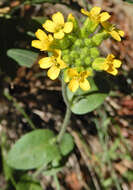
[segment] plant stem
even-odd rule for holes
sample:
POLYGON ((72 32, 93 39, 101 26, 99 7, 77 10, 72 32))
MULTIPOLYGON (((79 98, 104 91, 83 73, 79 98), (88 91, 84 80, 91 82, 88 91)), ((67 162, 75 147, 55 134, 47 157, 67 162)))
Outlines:
POLYGON ((57 137, 57 142, 61 142, 61 141, 63 137, 67 127, 70 120, 71 115, 71 111, 68 106, 67 108, 64 120, 62 126, 62 127, 57 137))
POLYGON ((45 163, 42 167, 38 168, 36 172, 33 174, 33 178, 36 178, 42 171, 47 169, 47 165, 45 163))
POLYGON ((36 128, 34 124, 27 114, 21 106, 20 108, 20 106, 8 92, 4 91, 4 95, 8 100, 13 102, 13 104, 18 111, 22 114, 27 121, 27 122, 32 129, 35 130, 36 128))
POLYGON ((59 190, 60 190, 60 186, 59 181, 56 173, 55 175, 53 175, 56 186, 56 189, 59 190))
POLYGON ((63 137, 67 127, 70 120, 71 114, 71 110, 70 110, 67 96, 66 91, 66 85, 64 81, 63 80, 62 78, 62 94, 64 101, 66 105, 66 112, 65 117, 63 122, 62 127, 57 137, 57 141, 58 143, 61 142, 61 141, 63 137))
POLYGON ((69 102, 66 92, 66 84, 63 79, 61 79, 62 87, 62 94, 64 101, 67 107, 68 106, 69 108, 69 102))

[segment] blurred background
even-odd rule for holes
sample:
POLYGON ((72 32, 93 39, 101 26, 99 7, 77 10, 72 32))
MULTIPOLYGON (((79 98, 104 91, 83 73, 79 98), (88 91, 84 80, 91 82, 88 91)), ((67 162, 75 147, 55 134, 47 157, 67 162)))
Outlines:
MULTIPOLYGON (((115 77, 110 76, 111 91, 110 96, 106 98, 105 103, 93 112, 80 116, 76 115, 72 115, 71 121, 68 130, 74 138, 75 142, 75 146, 74 150, 67 161, 66 166, 58 175, 62 190, 132 190, 133 188, 133 104, 133 0, 124 1, 120 0, 0 0, 0 151, 0 190, 13 190, 14 188, 6 176, 4 166, 3 157, 15 141, 28 132, 32 130, 30 121, 32 121, 37 128, 43 129, 48 128, 57 132, 64 118, 65 106, 62 98, 60 80, 51 81, 46 75, 45 71, 40 69, 37 63, 39 58, 45 55, 31 47, 31 41, 35 38, 34 34, 37 29, 41 27, 42 23, 54 13, 58 11, 62 12, 66 18, 68 13, 72 13, 78 20, 81 24, 83 19, 80 10, 82 8, 89 9, 94 6, 100 6, 105 11, 111 13, 111 22, 116 24, 118 28, 122 29, 126 33, 122 42, 117 42, 113 39, 109 39, 102 43, 101 48, 101 53, 106 56, 107 54, 112 52, 118 59, 122 60, 123 64, 119 71, 119 75, 115 77), (25 57, 25 61, 21 61, 21 56, 14 61, 11 57, 11 49, 17 48, 34 51, 34 57, 29 54, 25 57), (27 63, 28 67, 25 67, 27 63)), ((56 189, 53 180, 50 176, 40 176, 39 179, 44 190, 49 190, 56 189)))

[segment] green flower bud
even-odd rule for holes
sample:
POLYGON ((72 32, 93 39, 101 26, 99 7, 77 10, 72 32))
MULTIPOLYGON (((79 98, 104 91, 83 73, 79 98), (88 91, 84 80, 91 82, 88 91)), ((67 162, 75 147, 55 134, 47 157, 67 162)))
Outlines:
POLYGON ((85 47, 86 45, 89 49, 90 48, 94 46, 94 43, 91 38, 86 38, 84 39, 85 47))
POLYGON ((92 68, 96 70, 103 70, 104 68, 105 62, 105 58, 99 57, 95 59, 92 64, 92 68))
POLYGON ((71 12, 68 16, 68 17, 67 21, 70 22, 74 23, 73 24, 73 32, 77 32, 75 31, 79 30, 79 25, 77 20, 72 14, 71 12))
POLYGON ((62 55, 68 55, 69 54, 69 50, 67 49, 62 51, 62 55))
POLYGON ((96 29, 98 25, 98 23, 94 22, 90 19, 89 20, 89 16, 85 21, 83 26, 81 30, 81 36, 83 37, 87 37, 96 30, 96 29))
POLYGON ((86 65, 90 65, 92 61, 91 57, 87 56, 89 57, 86 57, 84 61, 86 65))
POLYGON ((74 47, 78 48, 76 47, 82 47, 84 44, 83 39, 77 39, 74 44, 74 47))
POLYGON ((99 56, 100 54, 99 50, 97 49, 99 48, 94 47, 90 49, 90 56, 93 58, 95 58, 99 56))
POLYGON ((87 71, 89 71, 90 75, 88 76, 93 76, 94 74, 93 69, 91 67, 87 67, 86 70, 87 71))
POLYGON ((52 49, 59 49, 64 50, 71 46, 72 42, 68 37, 67 34, 63 39, 57 40, 58 39, 54 40, 54 41, 51 46, 52 49))
POLYGON ((69 63, 70 63, 70 56, 68 55, 64 55, 62 58, 64 62, 69 63))
POLYGON ((77 67, 77 70, 80 74, 80 72, 84 71, 84 69, 81 65, 80 67, 77 67))
POLYGON ((107 33, 104 31, 96 34, 92 37, 92 41, 98 46, 102 43, 102 41, 108 37, 107 33))
POLYGON ((76 67, 78 67, 82 65, 82 60, 80 59, 76 59, 75 62, 76 67))
POLYGON ((79 53, 77 51, 73 50, 72 52, 71 50, 70 57, 73 59, 77 59, 79 57, 79 53))
POLYGON ((85 48, 82 48, 80 54, 80 58, 83 59, 87 56, 89 55, 89 49, 87 47, 83 47, 85 48))

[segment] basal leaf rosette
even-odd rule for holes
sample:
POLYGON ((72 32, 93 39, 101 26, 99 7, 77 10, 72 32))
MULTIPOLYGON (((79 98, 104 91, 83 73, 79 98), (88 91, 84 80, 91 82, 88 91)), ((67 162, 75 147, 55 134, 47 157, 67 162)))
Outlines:
POLYGON ((77 20, 72 13, 69 14, 66 21, 65 20, 63 14, 60 12, 53 14, 51 19, 46 20, 42 26, 45 31, 38 29, 36 33, 37 40, 32 40, 32 46, 40 50, 48 53, 48 57, 41 58, 39 61, 40 68, 44 69, 48 69, 47 75, 50 79, 55 80, 60 76, 68 85, 69 90, 74 93, 80 89, 84 92, 91 90, 91 85, 88 79, 93 77, 97 71, 103 71, 108 73, 112 75, 116 75, 118 73, 118 69, 122 63, 120 60, 116 59, 114 55, 112 54, 107 55, 105 58, 100 56, 100 51, 99 46, 103 41, 111 36, 114 40, 121 41, 121 39, 124 35, 123 31, 116 28, 115 25, 110 23, 109 20, 111 16, 109 13, 102 11, 100 7, 94 7, 89 11, 81 8, 81 12, 86 18, 82 26, 80 27, 77 20))

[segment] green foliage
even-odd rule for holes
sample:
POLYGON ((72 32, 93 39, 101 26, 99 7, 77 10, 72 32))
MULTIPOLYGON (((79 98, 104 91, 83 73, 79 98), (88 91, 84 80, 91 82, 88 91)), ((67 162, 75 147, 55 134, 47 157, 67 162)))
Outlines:
POLYGON ((58 148, 54 142, 55 135, 54 134, 51 130, 42 130, 38 129, 40 130, 36 130, 25 135, 20 139, 18 140, 11 150, 8 155, 7 162, 11 167, 18 169, 31 169, 40 167, 45 164, 46 165, 50 162, 58 157, 59 157, 60 154, 58 148))
POLYGON ((124 0, 125 2, 133 4, 133 0, 124 0))
POLYGON ((105 80, 105 76, 104 78, 99 75, 100 76, 96 76, 93 80, 93 78, 90 78, 88 79, 90 83, 91 89, 86 92, 83 92, 83 91, 79 89, 77 92, 73 93, 67 88, 67 93, 68 99, 70 102, 70 107, 72 112, 76 114, 84 114, 90 112, 94 110, 102 104, 107 96, 108 96, 109 88, 108 82, 105 80), (100 85, 104 83, 104 87, 100 85))
POLYGON ((21 176, 18 183, 15 185, 16 189, 17 190, 26 190, 24 189, 31 190, 42 190, 42 189, 39 183, 37 183, 39 182, 34 180, 31 178, 33 177, 26 174, 25 174, 21 176))
POLYGON ((71 152, 74 146, 73 138, 68 134, 66 133, 63 138, 61 142, 57 146, 56 139, 56 138, 54 134, 51 130, 43 130, 39 129, 24 135, 21 139, 20 138, 9 152, 7 159, 7 161, 8 165, 12 167, 12 168, 25 170, 26 169, 31 169, 40 167, 44 165, 46 165, 51 162, 54 167, 59 165, 59 162, 61 158, 61 155, 65 156, 71 152))
POLYGON ((16 61, 20 66, 31 67, 37 59, 38 55, 38 53, 36 53, 30 50, 16 49, 10 49, 7 51, 7 55, 16 61))
POLYGON ((28 182, 24 181, 23 182, 19 182, 16 187, 16 190, 27 190, 25 189, 30 190, 42 190, 41 186, 40 185, 33 182, 30 182, 26 181, 28 182))
POLYGON ((71 135, 67 133, 65 133, 61 141, 59 146, 60 148, 60 150, 63 156, 65 156, 70 153, 73 149, 74 147, 74 143, 73 139, 71 135))

